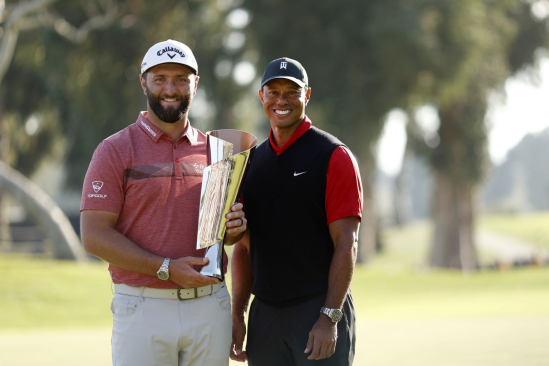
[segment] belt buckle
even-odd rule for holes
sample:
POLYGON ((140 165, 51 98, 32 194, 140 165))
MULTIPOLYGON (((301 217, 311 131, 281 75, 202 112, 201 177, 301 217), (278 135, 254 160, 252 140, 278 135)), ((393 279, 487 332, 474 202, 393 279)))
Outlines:
MULTIPOLYGON (((177 291, 177 296, 180 302, 181 301, 188 300, 181 297, 181 290, 188 290, 183 288, 178 288, 177 291)), ((197 288, 193 288, 194 292, 194 297, 190 298, 191 299, 196 298, 198 297, 197 288)))

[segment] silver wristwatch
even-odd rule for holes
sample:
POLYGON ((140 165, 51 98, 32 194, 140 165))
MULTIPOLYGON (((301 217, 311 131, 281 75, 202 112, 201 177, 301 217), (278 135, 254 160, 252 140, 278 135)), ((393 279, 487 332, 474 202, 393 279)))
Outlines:
POLYGON ((159 279, 164 280, 168 280, 169 278, 169 264, 171 259, 169 258, 165 258, 160 268, 157 272, 157 275, 159 279))
POLYGON ((338 309, 334 309, 323 307, 322 306, 320 312, 328 316, 334 323, 339 321, 342 319, 343 313, 338 309))

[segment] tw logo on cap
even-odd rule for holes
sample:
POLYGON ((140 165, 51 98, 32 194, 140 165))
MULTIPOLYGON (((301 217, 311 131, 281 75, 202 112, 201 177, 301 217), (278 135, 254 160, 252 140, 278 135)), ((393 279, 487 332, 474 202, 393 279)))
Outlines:
POLYGON ((97 194, 100 191, 103 186, 104 183, 100 181, 93 181, 92 184, 93 189, 97 194))
POLYGON ((284 61, 280 63, 280 69, 287 69, 287 62, 284 62, 284 61))

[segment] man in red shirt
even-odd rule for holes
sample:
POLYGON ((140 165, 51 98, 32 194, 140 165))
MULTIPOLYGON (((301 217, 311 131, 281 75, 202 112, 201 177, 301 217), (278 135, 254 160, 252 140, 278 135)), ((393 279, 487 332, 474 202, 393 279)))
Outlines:
POLYGON ((246 209, 248 228, 244 237, 235 247, 232 258, 233 294, 233 343, 231 349, 231 359, 248 362, 250 366, 313 365, 351 365, 354 357, 355 339, 355 313, 349 287, 355 265, 358 233, 362 211, 362 187, 357 163, 348 148, 333 136, 314 127, 304 111, 311 95, 306 72, 301 63, 289 58, 280 58, 269 63, 262 78, 262 88, 259 95, 271 127, 269 138, 256 148, 241 190, 242 199, 246 209), (251 293, 255 295, 250 311, 246 351, 242 350, 246 330, 245 317, 251 293))
MULTIPOLYGON (((81 207, 81 229, 83 245, 88 252, 108 262, 115 292, 111 306, 113 316, 112 356, 114 365, 228 365, 228 355, 231 339, 230 298, 225 283, 199 273, 200 268, 208 263, 203 250, 196 250, 200 194, 203 170, 207 163, 206 136, 189 124, 188 112, 198 84, 198 67, 192 51, 180 42, 169 40, 153 45, 145 56, 141 67, 140 82, 148 102, 146 111, 140 113, 136 122, 101 142, 94 153, 84 183, 81 207)), ((232 206, 228 217, 225 243, 230 244, 241 238, 246 228, 246 220, 240 203, 232 206)))

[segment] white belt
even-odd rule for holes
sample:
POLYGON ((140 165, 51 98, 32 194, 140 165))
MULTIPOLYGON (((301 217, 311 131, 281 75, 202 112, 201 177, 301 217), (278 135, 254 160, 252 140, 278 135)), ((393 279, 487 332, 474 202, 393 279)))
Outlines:
POLYGON ((161 289, 145 287, 134 287, 123 284, 114 284, 115 292, 121 294, 151 298, 183 300, 187 300, 214 294, 224 287, 225 287, 225 283, 223 282, 219 284, 203 286, 202 287, 186 289, 182 288, 168 289, 161 289))

